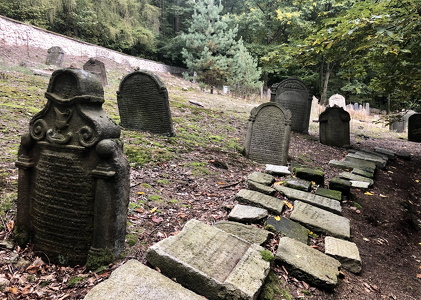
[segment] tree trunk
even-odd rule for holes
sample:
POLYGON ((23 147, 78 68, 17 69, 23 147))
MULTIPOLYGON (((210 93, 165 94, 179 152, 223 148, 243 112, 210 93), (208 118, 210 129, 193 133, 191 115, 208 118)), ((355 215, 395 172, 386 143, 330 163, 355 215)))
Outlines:
POLYGON ((321 94, 321 98, 320 103, 323 105, 327 106, 328 104, 327 93, 329 80, 331 73, 332 67, 330 62, 326 63, 326 70, 324 75, 324 79, 321 94))

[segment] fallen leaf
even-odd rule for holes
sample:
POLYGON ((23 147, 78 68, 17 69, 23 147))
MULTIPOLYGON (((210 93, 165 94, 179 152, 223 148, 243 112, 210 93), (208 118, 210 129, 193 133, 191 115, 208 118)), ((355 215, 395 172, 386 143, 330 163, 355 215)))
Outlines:
POLYGON ((225 185, 227 183, 221 182, 217 182, 218 185, 225 185))
POLYGON ((154 213, 157 209, 157 207, 155 207, 149 211, 151 212, 149 213, 154 213))
POLYGON ((158 224, 162 222, 164 219, 162 217, 154 216, 153 215, 152 220, 154 223, 158 223, 158 224))
POLYGON ((289 208, 292 209, 293 207, 294 206, 290 203, 286 201, 284 201, 285 205, 289 208))
POLYGON ((285 182, 283 181, 277 181, 279 182, 275 182, 274 185, 281 185, 285 182))
POLYGON ((419 183, 421 181, 417 179, 417 180, 414 181, 417 183, 419 183))
POLYGON ((273 218, 277 221, 280 221, 281 217, 280 216, 276 216, 273 218))
POLYGON ((13 232, 12 231, 14 227, 14 221, 13 220, 7 223, 7 229, 9 232, 13 232))
POLYGON ((381 194, 379 196, 384 198, 388 197, 388 196, 381 194))
POLYGON ((366 192, 363 194, 372 196, 375 195, 369 192, 366 192))
POLYGON ((139 195, 144 195, 146 193, 144 192, 138 192, 139 195))
POLYGON ((4 292, 9 293, 11 293, 17 295, 19 292, 17 287, 6 287, 4 290, 4 292))
POLYGON ((417 277, 419 279, 421 279, 421 274, 417 274, 416 278, 417 277))
POLYGON ((387 172, 393 174, 393 172, 391 171, 389 171, 387 172))

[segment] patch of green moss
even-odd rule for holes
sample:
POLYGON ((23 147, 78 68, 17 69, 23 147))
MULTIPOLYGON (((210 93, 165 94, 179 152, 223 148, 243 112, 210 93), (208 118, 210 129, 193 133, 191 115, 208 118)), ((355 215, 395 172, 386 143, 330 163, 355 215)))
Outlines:
POLYGON ((159 201, 163 198, 159 195, 153 194, 155 195, 149 195, 148 198, 150 201, 159 201))
POLYGON ((264 250, 260 251, 260 252, 262 259, 268 262, 270 262, 274 259, 274 255, 271 252, 267 250, 264 250))
POLYGON ((362 209, 363 207, 358 203, 354 201, 353 204, 353 206, 357 208, 358 209, 362 209))
POLYGON ((127 234, 126 236, 126 240, 127 244, 131 247, 133 246, 137 243, 138 239, 136 235, 132 234, 127 234))
POLYGON ((67 283, 68 286, 70 287, 74 287, 79 283, 85 279, 85 278, 80 276, 77 276, 70 278, 67 283))
POLYGON ((107 265, 112 262, 114 261, 115 257, 111 250, 107 249, 102 249, 99 251, 97 251, 88 255, 88 257, 86 265, 87 269, 92 270, 98 269, 99 267, 107 265))

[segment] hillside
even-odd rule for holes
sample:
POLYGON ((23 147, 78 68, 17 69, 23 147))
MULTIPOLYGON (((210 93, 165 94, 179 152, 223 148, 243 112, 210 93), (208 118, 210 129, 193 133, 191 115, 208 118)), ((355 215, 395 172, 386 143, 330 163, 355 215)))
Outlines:
MULTIPOLYGON (((32 69, 46 69, 41 57, 29 59, 22 50, 3 47, 0 56, 0 146, 2 150, 0 154, 0 284, 5 286, 0 293, 0 298, 11 299, 82 299, 89 289, 109 276, 110 272, 128 259, 135 258, 145 263, 145 252, 150 245, 178 232, 188 220, 194 218, 209 224, 226 219, 231 208, 235 205, 234 196, 239 189, 246 187, 246 176, 256 170, 263 170, 265 166, 248 160, 241 155, 250 109, 262 103, 259 98, 249 100, 205 92, 196 85, 168 74, 158 74, 168 88, 176 136, 167 138, 134 131, 122 130, 125 152, 131 166, 130 174, 131 188, 125 252, 121 259, 101 270, 89 272, 83 266, 63 267, 41 261, 31 248, 23 249, 13 245, 13 219, 16 212, 15 202, 17 193, 17 169, 14 165, 20 141, 20 135, 27 132, 29 119, 47 103, 44 95, 50 78, 33 75, 32 69), (201 102, 202 108, 188 101, 201 102)), ((405 134, 392 133, 380 123, 374 124, 375 117, 354 115, 351 124, 352 148, 372 150, 376 146, 411 155, 411 160, 398 159, 376 174, 375 184, 368 194, 361 190, 353 190, 352 197, 343 202, 344 216, 351 220, 352 241, 357 244, 363 263, 363 271, 358 276, 343 270, 341 284, 331 293, 319 290, 290 276, 282 265, 272 267, 280 281, 274 285, 276 293, 266 299, 417 299, 421 293, 420 197, 421 193, 421 145, 407 141, 405 134)), ((292 133, 288 163, 299 163, 324 169, 327 181, 341 171, 327 166, 331 159, 342 159, 347 153, 345 149, 330 147, 318 143, 318 122, 311 122, 309 135, 292 133)), ((119 122, 116 93, 121 78, 131 71, 112 62, 106 61, 109 85, 105 87, 105 110, 115 122, 119 122)), ((323 250, 323 236, 312 238, 312 246, 323 250)), ((275 252, 278 236, 274 236, 265 246, 275 252)), ((74 57, 73 64, 80 68, 88 57, 74 57)))

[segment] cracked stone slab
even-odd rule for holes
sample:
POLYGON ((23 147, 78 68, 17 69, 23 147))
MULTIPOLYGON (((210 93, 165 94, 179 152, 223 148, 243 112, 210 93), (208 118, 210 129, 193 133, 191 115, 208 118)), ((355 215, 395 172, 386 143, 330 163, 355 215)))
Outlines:
POLYGON ((224 299, 238 300, 243 299, 255 300, 270 270, 270 263, 262 258, 262 252, 266 249, 256 244, 252 244, 238 237, 219 229, 196 220, 189 220, 179 234, 167 238, 155 244, 148 249, 146 256, 147 261, 153 266, 159 268, 161 272, 171 278, 176 278, 177 282, 197 293, 202 295, 211 300, 224 299))
POLYGON ((268 216, 268 211, 265 209, 257 207, 246 205, 237 204, 234 207, 231 211, 228 216, 228 219, 232 221, 245 222, 243 223, 250 222, 257 222, 262 219, 268 216))
POLYGON ((370 185, 367 187, 371 187, 374 183, 374 180, 370 178, 365 177, 360 175, 349 172, 343 172, 338 175, 339 179, 340 178, 348 180, 352 182, 353 181, 367 182, 370 185))
POLYGON ((291 214, 290 219, 296 221, 300 223, 311 230, 317 232, 321 232, 339 238, 350 239, 350 223, 349 219, 327 211, 323 209, 314 206, 298 200, 294 202, 294 208, 291 214))
POLYGON ((368 153, 357 151, 359 152, 351 153, 347 154, 347 159, 349 160, 350 158, 355 159, 359 159, 365 161, 374 163, 377 167, 381 168, 385 168, 387 162, 388 161, 378 156, 368 154, 368 153))
POLYGON ((118 299, 131 300, 143 299, 144 300, 183 300, 187 299, 198 300, 206 300, 206 298, 195 293, 183 287, 183 286, 158 272, 144 265, 140 262, 136 260, 130 260, 115 270, 114 270, 109 278, 92 288, 85 297, 84 300, 114 300, 118 299))
POLYGON ((286 178, 284 181, 285 186, 295 189, 304 191, 309 192, 311 188, 311 182, 306 180, 297 178, 289 177, 290 178, 286 178))
POLYGON ((340 201, 342 201, 342 192, 336 190, 332 190, 324 188, 319 187, 315 192, 315 194, 321 196, 333 199, 340 201))
POLYGON ((269 174, 275 175, 286 176, 284 175, 289 175, 292 173, 288 170, 290 169, 286 166, 283 166, 270 164, 266 164, 265 172, 269 174))
POLYGON ((341 205, 339 201, 329 198, 321 196, 315 194, 294 189, 280 185, 275 185, 275 189, 284 195, 288 198, 294 200, 299 200, 334 213, 341 215, 342 211, 341 205))
POLYGON ((268 238, 271 233, 268 231, 257 227, 252 225, 248 225, 236 222, 230 221, 221 221, 214 224, 213 226, 226 232, 230 233, 239 237, 251 243, 259 244, 260 245, 264 243, 268 238))
POLYGON ((282 217, 278 220, 273 217, 269 217, 266 221, 265 228, 269 229, 277 233, 280 233, 286 236, 297 240, 307 245, 309 231, 308 229, 296 222, 284 217, 282 217))
POLYGON ((265 185, 270 186, 275 180, 274 176, 271 175, 266 173, 258 172, 254 172, 250 174, 247 176, 248 181, 251 181, 259 183, 265 185))
POLYGON ((329 237, 325 237, 325 254, 333 257, 341 262, 342 267, 354 273, 359 273, 362 268, 362 264, 358 248, 356 244, 352 242, 343 240, 327 236, 329 237))
POLYGON ((269 212, 277 215, 281 214, 284 206, 284 202, 278 198, 274 197, 255 191, 248 190, 246 189, 242 189, 236 194, 235 199, 236 200, 243 203, 257 206, 263 208, 267 209, 269 212))
POLYGON ((281 237, 276 255, 276 259, 280 260, 286 264, 289 270, 291 275, 316 286, 329 289, 333 289, 338 283, 339 268, 341 264, 340 262, 333 258, 296 240, 286 237, 281 237))

